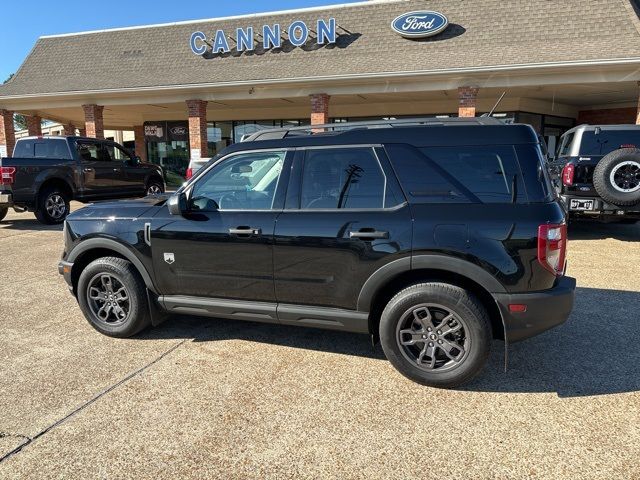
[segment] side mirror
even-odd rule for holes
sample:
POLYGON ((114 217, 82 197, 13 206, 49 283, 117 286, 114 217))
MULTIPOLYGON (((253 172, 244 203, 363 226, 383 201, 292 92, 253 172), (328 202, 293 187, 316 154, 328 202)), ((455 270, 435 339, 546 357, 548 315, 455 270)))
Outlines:
POLYGON ((134 165, 140 164, 142 161, 140 156, 136 155, 133 157, 133 161, 134 165))
POLYGON ((167 204, 170 215, 183 215, 187 210, 187 199, 184 193, 180 192, 173 195, 167 200, 167 204))

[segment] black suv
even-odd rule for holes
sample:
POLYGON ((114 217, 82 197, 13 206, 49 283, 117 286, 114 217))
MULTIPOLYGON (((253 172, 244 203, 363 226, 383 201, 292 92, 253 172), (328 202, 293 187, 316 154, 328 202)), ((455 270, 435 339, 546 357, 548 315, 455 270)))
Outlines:
POLYGON ((550 165, 554 182, 572 218, 589 218, 607 222, 634 223, 640 221, 640 125, 581 125, 570 130, 561 137, 556 158, 550 165))
POLYGON ((474 377, 486 363, 493 337, 514 343, 565 322, 573 306, 575 280, 564 275, 567 238, 565 214, 551 186, 535 131, 527 125, 504 125, 494 119, 402 120, 379 123, 338 124, 261 132, 229 148, 208 163, 174 195, 90 206, 68 216, 65 231, 65 250, 59 268, 91 325, 106 335, 125 338, 162 321, 169 312, 367 333, 380 340, 387 358, 403 375, 423 384, 444 387, 458 386, 474 377))
POLYGON ((130 151, 113 141, 81 137, 45 136, 21 138, 17 141, 12 157, 0 159, 0 221, 6 216, 9 206, 20 212, 33 211, 40 222, 47 224, 61 224, 69 212, 70 200, 85 202, 108 199, 142 196, 164 192, 165 184, 161 167, 150 163, 144 163, 130 151))

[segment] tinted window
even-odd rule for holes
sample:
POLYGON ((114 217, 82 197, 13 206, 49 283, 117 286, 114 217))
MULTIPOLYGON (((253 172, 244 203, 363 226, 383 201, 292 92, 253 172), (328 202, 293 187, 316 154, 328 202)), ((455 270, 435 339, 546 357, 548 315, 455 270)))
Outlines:
POLYGON ((568 156, 572 142, 575 136, 575 132, 571 132, 566 134, 562 136, 558 149, 558 156, 568 156))
POLYGON ((129 154, 117 145, 111 144, 105 144, 104 147, 110 160, 117 161, 128 161, 132 159, 129 154))
POLYGON ((19 158, 33 158, 34 152, 34 140, 18 140, 14 149, 13 156, 19 158))
POLYGON ((521 178, 513 148, 509 146, 466 146, 464 147, 429 147, 421 150, 427 155, 452 177, 458 181, 483 203, 511 203, 514 195, 522 191, 522 185, 518 188, 521 178))
POLYGON ((93 162, 102 160, 101 156, 100 151, 101 150, 97 144, 86 142, 78 142, 76 146, 78 153, 79 158, 85 162, 93 162))
POLYGON ((374 153, 373 148, 338 148, 311 150, 306 152, 302 176, 301 195, 301 209, 378 209, 393 206, 399 203, 393 198, 386 199, 393 194, 387 191, 386 178, 374 153))
POLYGON ((602 130, 598 135, 593 131, 585 131, 582 136, 580 151, 580 155, 605 155, 622 147, 631 146, 640 147, 640 130, 620 130, 616 131, 602 130))
POLYGON ((509 203, 526 198, 521 175, 513 147, 507 146, 422 147, 417 151, 411 146, 388 146, 394 165, 405 191, 414 203, 509 203))
POLYGON ((224 210, 267 210, 272 208, 278 182, 286 154, 283 150, 275 152, 258 152, 235 155, 223 161, 196 180, 191 197, 192 201, 192 206, 195 210, 208 211, 219 209, 224 210))
POLYGON ((534 145, 518 145, 516 148, 518 159, 518 163, 522 172, 527 195, 529 202, 546 202, 551 200, 553 195, 553 190, 550 179, 545 160, 540 149, 534 145))

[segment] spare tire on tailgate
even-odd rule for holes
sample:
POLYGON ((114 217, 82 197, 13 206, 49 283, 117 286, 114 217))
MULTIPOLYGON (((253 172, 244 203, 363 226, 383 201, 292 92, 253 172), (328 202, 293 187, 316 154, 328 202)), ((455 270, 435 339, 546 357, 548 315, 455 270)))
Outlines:
POLYGON ((640 149, 634 148, 624 148, 612 152, 601 159, 594 170, 593 179, 594 186, 598 194, 606 201, 621 206, 631 206, 640 203, 640 149))

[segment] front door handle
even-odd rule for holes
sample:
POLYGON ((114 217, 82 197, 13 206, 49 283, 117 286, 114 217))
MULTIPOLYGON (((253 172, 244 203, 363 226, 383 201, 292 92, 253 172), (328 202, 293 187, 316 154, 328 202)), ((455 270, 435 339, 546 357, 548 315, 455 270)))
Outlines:
POLYGON ((83 172, 88 173, 89 173, 93 172, 93 168, 86 167, 88 168, 84 168, 83 171, 83 172))
POLYGON ((120 168, 113 168, 113 171, 116 172, 120 172, 123 170, 120 168))
POLYGON ((262 232, 260 228, 257 228, 242 226, 235 228, 230 228, 229 231, 230 234, 235 235, 246 237, 256 236, 260 236, 262 232))
POLYGON ((389 233, 386 231, 378 231, 372 228, 363 228, 358 231, 350 231, 350 238, 356 238, 364 240, 385 239, 389 239, 389 233))

